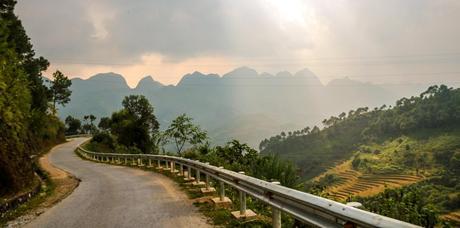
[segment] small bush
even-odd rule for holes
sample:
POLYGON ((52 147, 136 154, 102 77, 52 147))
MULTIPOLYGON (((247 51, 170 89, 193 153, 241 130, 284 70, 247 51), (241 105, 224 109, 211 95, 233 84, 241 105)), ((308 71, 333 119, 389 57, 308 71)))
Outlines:
POLYGON ((111 135, 108 133, 104 132, 100 132, 96 134, 95 134, 91 140, 92 143, 96 143, 103 144, 110 148, 111 149, 115 149, 115 142, 111 135))

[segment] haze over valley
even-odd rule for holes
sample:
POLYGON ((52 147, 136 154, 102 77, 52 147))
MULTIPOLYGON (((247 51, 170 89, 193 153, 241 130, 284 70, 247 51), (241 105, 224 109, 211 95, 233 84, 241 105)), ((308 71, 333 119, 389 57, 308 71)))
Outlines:
POLYGON ((84 80, 77 78, 72 79, 72 88, 71 102, 64 107, 59 107, 59 113, 62 119, 69 115, 81 118, 85 115, 92 114, 98 117, 110 116, 112 112, 121 108, 120 100, 130 94, 136 94, 145 95, 153 105, 161 126, 166 126, 174 117, 184 113, 188 114, 200 125, 207 130, 213 144, 223 144, 232 139, 237 139, 247 143, 256 149, 263 139, 283 131, 287 132, 315 125, 321 127, 321 121, 333 115, 337 115, 343 111, 363 107, 379 107, 384 104, 393 105, 396 100, 404 96, 418 95, 427 88, 429 84, 374 84, 362 82, 348 78, 335 79, 324 85, 315 74, 306 68, 300 71, 293 73, 282 71, 274 75, 266 73, 261 73, 247 67, 240 67, 221 76, 216 74, 204 74, 197 71, 184 75, 177 85, 164 85, 156 80, 151 76, 147 76, 140 80, 136 87, 130 89, 123 76, 115 73, 101 73, 84 80))

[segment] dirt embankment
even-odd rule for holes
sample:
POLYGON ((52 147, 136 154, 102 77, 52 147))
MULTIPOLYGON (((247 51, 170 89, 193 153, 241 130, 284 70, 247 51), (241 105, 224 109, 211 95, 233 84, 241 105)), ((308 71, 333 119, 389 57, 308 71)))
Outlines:
MULTIPOLYGON (((59 145, 40 158, 39 161, 40 166, 47 174, 52 183, 53 190, 49 196, 44 199, 38 206, 33 208, 25 214, 12 221, 8 222, 6 226, 9 227, 20 227, 28 223, 36 217, 43 213, 47 209, 51 207, 72 193, 74 189, 78 186, 79 180, 72 175, 63 170, 56 167, 51 164, 49 160, 49 157, 59 145)), ((42 194, 47 194, 45 193, 39 193, 42 194)), ((47 186, 48 188, 51 186, 47 186)))

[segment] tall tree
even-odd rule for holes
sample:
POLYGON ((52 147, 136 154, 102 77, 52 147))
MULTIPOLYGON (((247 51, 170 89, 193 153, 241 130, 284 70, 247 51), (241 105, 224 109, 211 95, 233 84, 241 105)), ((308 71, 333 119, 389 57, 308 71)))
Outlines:
POLYGON ((58 71, 56 71, 53 75, 53 79, 51 89, 50 87, 52 97, 53 109, 53 113, 56 113, 56 104, 60 104, 60 105, 64 106, 70 101, 71 91, 69 88, 72 84, 71 80, 66 77, 62 72, 58 71))
POLYGON ((144 153, 150 153, 155 150, 152 135, 154 136, 158 133, 159 123, 157 122, 153 107, 144 96, 138 95, 132 95, 125 97, 122 103, 123 109, 112 114, 110 130, 116 137, 119 143, 128 147, 136 147, 144 153))
POLYGON ((193 145, 197 145, 202 143, 206 141, 207 137, 206 131, 201 130, 200 126, 193 125, 191 117, 186 116, 186 114, 182 114, 172 121, 171 125, 169 127, 165 132, 174 142, 177 149, 177 153, 180 155, 186 143, 193 145))
POLYGON ((108 117, 102 117, 99 122, 98 127, 103 130, 107 130, 106 131, 110 129, 111 123, 111 119, 108 117))
POLYGON ((80 120, 73 117, 69 115, 70 116, 67 116, 65 120, 66 128, 66 134, 68 135, 72 135, 77 134, 80 132, 81 128, 81 122, 80 120))
POLYGON ((48 89, 43 83, 42 73, 49 65, 48 61, 42 57, 36 57, 31 43, 19 19, 14 13, 15 0, 1 0, 0 5, 0 130, 0 194, 22 190, 33 183, 34 177, 30 155, 37 153, 45 144, 49 145, 63 139, 64 133, 64 127, 55 116, 48 115, 47 111, 51 97, 48 89))

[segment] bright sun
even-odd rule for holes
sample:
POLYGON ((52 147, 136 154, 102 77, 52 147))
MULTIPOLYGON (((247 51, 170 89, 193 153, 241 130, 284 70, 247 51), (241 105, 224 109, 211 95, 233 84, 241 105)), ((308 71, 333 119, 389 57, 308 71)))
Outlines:
POLYGON ((305 22, 305 14, 304 16, 305 12, 306 14, 304 1, 296 0, 265 0, 275 9, 278 14, 280 19, 283 23, 287 23, 304 24, 305 22))

